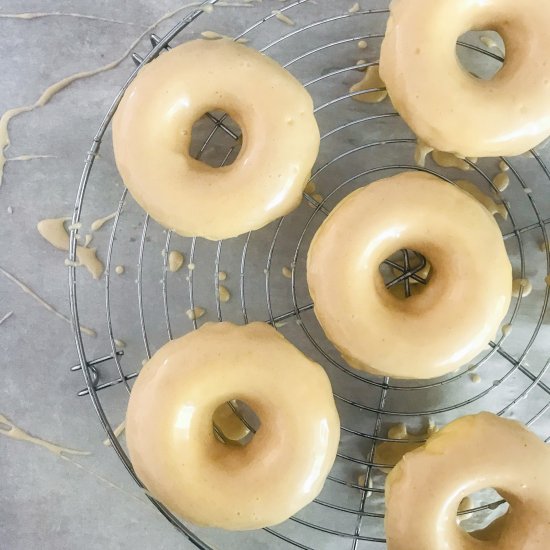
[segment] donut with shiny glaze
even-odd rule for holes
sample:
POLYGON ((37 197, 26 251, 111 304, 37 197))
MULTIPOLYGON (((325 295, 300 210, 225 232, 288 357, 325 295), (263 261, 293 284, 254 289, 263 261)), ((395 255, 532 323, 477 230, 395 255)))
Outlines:
POLYGON ((512 289, 512 271, 499 227, 487 209, 465 191, 432 175, 422 172, 407 172, 369 184, 351 193, 336 206, 315 234, 309 250, 307 262, 307 280, 316 316, 327 336, 351 366, 383 376, 423 379, 441 376, 457 369, 471 360, 494 338, 509 307, 512 289), (380 269, 382 261, 401 249, 413 250, 423 255, 431 266, 428 284, 410 298, 401 299, 386 288, 380 269))
POLYGON ((200 39, 182 44, 165 53, 142 68, 123 96, 113 119, 113 142, 116 164, 124 183, 136 201, 158 222, 184 236, 200 236, 214 240, 229 238, 260 228, 297 207, 317 156, 320 140, 311 97, 302 85, 287 71, 271 59, 248 47, 227 39, 209 40, 200 39), (193 124, 206 113, 222 109, 242 128, 242 145, 236 160, 229 166, 213 167, 189 156, 193 124))
POLYGON ((385 488, 386 509, 385 522, 388 550, 433 550, 437 549, 456 550, 547 550, 550 537, 550 447, 517 421, 502 418, 490 413, 481 413, 457 419, 430 437, 424 446, 406 454, 387 477, 385 488), (468 533, 457 524, 456 513, 463 498, 482 489, 493 487, 511 505, 507 512, 483 530, 468 533))
POLYGON ((235 530, 257 529, 282 522, 313 500, 321 490, 335 458, 339 440, 339 419, 328 377, 321 367, 307 358, 272 327, 258 321, 242 327, 224 322, 205 324, 199 329, 164 345, 143 367, 132 390, 127 412, 126 435, 130 456, 135 472, 151 494, 174 513, 196 524, 235 530), (254 410, 262 424, 247 445, 225 445, 214 434, 212 421, 214 413, 220 405, 233 399, 243 401, 254 410))
POLYGON ((519 155, 536 146, 550 135, 550 32, 550 10, 545 2, 537 0, 392 0, 386 32, 381 48, 380 73, 393 104, 402 117, 421 140, 436 149, 468 157, 482 157, 519 155), (504 40, 506 51, 503 67, 489 80, 477 78, 462 66, 456 54, 456 42, 467 30, 496 30, 504 40))

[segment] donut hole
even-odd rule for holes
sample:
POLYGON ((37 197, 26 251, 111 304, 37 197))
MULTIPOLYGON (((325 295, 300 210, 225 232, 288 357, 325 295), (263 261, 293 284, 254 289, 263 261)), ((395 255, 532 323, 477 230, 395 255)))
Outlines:
POLYGON ((189 154, 192 158, 196 159, 213 168, 231 165, 236 159, 240 151, 242 143, 242 131, 239 125, 224 110, 214 110, 201 116, 192 126, 189 154))
POLYGON ((461 501, 457 511, 457 523, 461 529, 475 538, 482 540, 487 540, 487 538, 495 538, 495 534, 499 532, 499 528, 503 525, 506 520, 505 516, 509 509, 509 503, 495 488, 484 488, 469 495, 461 501))
POLYGON ((503 38, 497 31, 490 30, 469 31, 460 36, 456 45, 456 53, 460 64, 464 70, 476 78, 483 80, 492 80, 505 64, 492 56, 460 44, 460 42, 474 46, 501 58, 505 58, 505 46, 503 38))
POLYGON ((386 287, 394 296, 400 299, 405 299, 411 296, 421 294, 425 289, 431 277, 431 265, 429 261, 418 252, 413 250, 404 249, 396 252, 391 255, 382 262, 379 267, 382 276, 386 287))
POLYGON ((212 417, 212 422, 214 434, 219 441, 228 445, 237 445, 244 446, 250 443, 261 424, 260 420, 254 411, 246 402, 238 400, 230 400, 219 405, 215 410, 212 417))

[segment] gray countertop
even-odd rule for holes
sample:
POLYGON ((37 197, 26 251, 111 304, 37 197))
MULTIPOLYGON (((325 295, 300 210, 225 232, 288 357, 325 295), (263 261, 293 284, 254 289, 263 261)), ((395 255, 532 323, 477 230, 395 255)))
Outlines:
MULTIPOLYGON (((88 398, 76 396, 84 384, 81 374, 68 371, 78 361, 70 325, 51 313, 0 272, 0 316, 14 312, 0 327, 1 372, 0 414, 33 436, 62 446, 89 452, 87 456, 68 455, 63 458, 36 444, 0 436, 0 549, 23 550, 39 547, 61 549, 169 549, 194 547, 157 512, 131 479, 113 450, 102 443, 106 435, 88 398)), ((46 104, 14 117, 9 124, 10 141, 0 194, 0 267, 21 281, 62 314, 69 317, 66 253, 53 249, 35 230, 40 219, 72 215, 79 178, 92 138, 112 100, 134 66, 127 54, 116 67, 70 83, 46 104)), ((87 2, 83 0, 2 0, 0 8, 0 114, 14 107, 32 105, 50 85, 70 75, 103 67, 122 57, 129 45, 155 21, 185 4, 172 0, 132 0, 87 2), (2 16, 35 12, 56 14, 32 19, 2 16)), ((130 318, 115 315, 116 337, 127 341, 125 360, 136 365, 145 357, 139 324, 132 316, 134 311, 135 248, 139 242, 143 216, 130 204, 128 229, 116 242, 118 257, 114 262, 126 265, 126 273, 116 280, 118 312, 125 310, 125 299, 132 300, 130 318)), ((510 357, 520 357, 536 324, 545 293, 545 256, 537 249, 542 233, 524 234, 525 275, 533 281, 534 291, 516 311, 516 340, 510 340, 510 357)), ((102 161, 94 171, 83 217, 86 224, 115 210, 122 188, 114 167, 110 144, 101 150, 102 161)), ((194 38, 203 30, 215 30, 231 36, 284 4, 277 0, 265 0, 246 7, 217 7, 207 20, 186 29, 178 39, 194 38)), ((104 325, 104 285, 78 270, 82 323, 97 330, 104 325)), ((525 159, 516 162, 533 191, 543 219, 550 220, 550 189, 548 180, 525 159)), ((526 387, 526 375, 504 380, 494 401, 464 407, 464 413, 483 408, 498 411, 526 387)), ((542 371, 549 354, 550 332, 546 316, 539 337, 530 345, 529 367, 536 377, 542 371)), ((528 400, 518 402, 516 418, 526 421, 549 400, 542 387, 535 387, 528 400)), ((106 396, 104 404, 113 427, 123 419, 127 399, 122 388, 106 396)), ((511 188, 508 198, 514 206, 518 228, 532 224, 525 195, 511 188)), ((146 240, 159 248, 150 276, 158 283, 165 234, 155 225, 146 240)), ((242 241, 234 258, 230 243, 225 250, 232 293, 236 293, 242 241)), ((97 338, 84 340, 88 359, 110 352, 108 339, 100 331, 97 338)), ((241 538, 201 530, 211 544, 221 548, 241 548, 241 538)), ((280 314, 293 309, 284 278, 272 282, 275 295, 282 296, 275 313, 280 314)), ((265 35, 253 35, 252 44, 261 46, 288 29, 278 20, 265 26, 265 35)), ((335 3, 308 3, 311 20, 333 12, 335 3)), ((93 235, 99 257, 105 260, 110 227, 93 235)), ((278 547, 275 538, 250 534, 248 547, 278 547)), ((176 335, 190 329, 184 307, 173 315, 176 335)), ((259 274, 257 291, 264 289, 262 254, 252 255, 248 262, 259 274)), ((287 336, 314 356, 318 352, 304 337, 293 334, 289 324, 287 336)), ((289 265, 294 251, 291 235, 281 243, 283 264, 289 265)), ((420 408, 445 407, 445 398, 429 393, 420 408)), ((250 319, 267 319, 266 309, 249 299, 250 319)), ((325 543, 315 537, 307 543, 319 548, 342 548, 339 540, 325 543)), ((362 54, 354 47, 353 56, 343 63, 331 59, 328 69, 354 63, 362 54)), ((145 301, 149 324, 163 324, 162 312, 149 310, 145 301)), ((154 31, 161 36, 178 20, 177 15, 161 23, 154 31)), ((503 358, 490 379, 483 377, 488 384, 506 372, 507 364, 503 358)), ((548 415, 535 425, 541 437, 549 436, 548 415)), ((330 170, 317 181, 323 193, 331 189, 330 170)), ((509 240, 516 275, 521 269, 517 247, 509 240)), ((226 317, 237 319, 241 312, 236 301, 226 309, 226 317)), ((146 36, 134 50, 145 55, 151 46, 146 36)), ((164 341, 166 332, 153 333, 153 350, 164 341)), ((362 0, 363 7, 385 6, 387 2, 362 0)), ((356 174, 360 169, 351 157, 345 169, 356 174)), ((198 244, 205 256, 213 257, 215 249, 198 244)), ((456 394, 468 400, 473 391, 469 386, 456 394)), ((334 375, 339 392, 352 391, 334 375)), ((412 392, 402 392, 406 410, 417 410, 406 401, 412 392)), ((344 92, 358 77, 345 75, 344 92)), ((353 103, 350 113, 357 118, 363 106, 353 103)), ((437 419, 442 424, 454 415, 442 412, 437 419)), ((354 2, 338 0, 344 13, 354 2)), ((373 136, 384 136, 384 128, 374 127, 373 136)), ((380 161, 366 151, 365 163, 380 161)), ((398 132, 411 140, 408 130, 399 125, 398 132)), ((488 163, 479 165, 495 174, 496 167, 488 163)), ((182 250, 189 254, 188 241, 180 240, 182 250)), ((508 223, 501 223, 504 234, 514 228, 508 223)), ((300 286, 297 297, 304 300, 307 292, 300 286)), ((353 136, 346 142, 348 148, 358 144, 353 136)), ((209 313, 215 314, 213 301, 206 304, 209 313)), ((296 67, 308 79, 306 65, 296 67)), ((335 141, 333 155, 339 153, 341 144, 335 141)), ((331 115, 320 123, 325 132, 331 115)), ((405 144, 411 159, 414 146, 405 144)), ((346 407, 341 408, 342 418, 348 419, 346 407)), ((389 406, 400 408, 390 396, 389 406)), ((298 216, 312 211, 304 206, 298 216)), ((353 531, 353 522, 341 527, 353 531)), ((200 279, 196 296, 202 296, 200 279)), ((183 295, 173 294, 175 304, 183 295)), ((548 372, 541 380, 550 383, 548 372)), ((380 549, 380 545, 358 547, 380 549)), ((540 153, 548 161, 547 150, 540 153)))
MULTIPOLYGON (((78 361, 70 325, 55 317, 6 278, 0 276, 0 317, 11 310, 14 314, 0 328, 1 370, 0 413, 31 434, 66 447, 89 451, 92 455, 65 460, 41 447, 0 436, 0 549, 25 550, 38 547, 63 549, 138 548, 174 549, 192 547, 152 506, 135 485, 112 449, 102 445, 105 435, 88 398, 75 395, 83 386, 82 374, 68 371, 78 361)), ((13 118, 9 126, 10 144, 6 157, 46 155, 50 158, 7 162, 0 194, 0 266, 23 281, 60 312, 69 315, 65 254, 50 247, 34 229, 39 219, 71 215, 78 181, 91 140, 113 97, 134 66, 128 56, 117 68, 75 82, 54 96, 46 106, 13 118)), ((34 19, 0 18, 0 72, 0 111, 34 103, 48 86, 72 74, 101 67, 120 57, 132 42, 148 25, 186 3, 169 0, 154 1, 138 0, 88 2, 83 0, 2 0, 0 14, 57 12, 61 15, 34 19), (119 21, 113 22, 67 16, 63 13, 83 14, 119 21)), ((265 8, 224 8, 224 17, 258 19, 265 8)), ((166 32, 178 17, 165 21, 155 32, 166 32)), ((112 212, 112 205, 98 205, 99 215, 112 212)), ((146 38, 136 50, 146 52, 150 46, 146 38)))

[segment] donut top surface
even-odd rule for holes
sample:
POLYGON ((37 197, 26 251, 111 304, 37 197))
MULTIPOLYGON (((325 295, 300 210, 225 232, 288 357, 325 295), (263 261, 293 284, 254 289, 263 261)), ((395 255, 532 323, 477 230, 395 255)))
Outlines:
POLYGON ((335 207, 316 233, 308 252, 307 278, 316 316, 327 336, 351 366, 377 374, 401 378, 433 378, 454 371, 474 358, 495 336, 510 304, 512 284, 512 271, 500 230, 492 215, 471 195, 454 185, 424 172, 407 172, 376 181, 351 193, 335 207), (410 298, 401 299, 386 288, 380 268, 382 262, 401 249, 413 250, 423 255, 431 266, 428 284, 410 298))
POLYGON ((424 446, 405 455, 388 476, 386 483, 386 515, 385 524, 389 550, 411 550, 410 541, 415 541, 414 550, 547 550, 550 537, 550 447, 519 422, 484 412, 457 419, 430 437, 424 446), (486 488, 495 488, 510 505, 509 511, 486 528, 469 534, 456 523, 456 515, 460 502, 469 495, 486 488))
POLYGON ((113 119, 113 143, 117 167, 125 184, 136 201, 158 222, 184 236, 200 236, 215 240, 233 237, 261 227, 297 208, 319 149, 319 130, 314 116, 312 99, 301 83, 272 59, 248 47, 228 39, 200 40, 185 43, 166 52, 142 68, 125 93, 113 119), (191 157, 189 153, 194 123, 207 113, 219 109, 229 114, 242 130, 242 146, 234 162, 229 166, 213 167, 191 157))
POLYGON ((521 154, 540 143, 550 135, 550 10, 547 3, 535 0, 393 0, 380 55, 380 74, 386 85, 393 104, 412 130, 425 142, 437 149, 469 157, 482 157, 521 154), (496 30, 503 38, 506 49, 505 61, 501 69, 489 80, 477 78, 462 66, 456 54, 457 39, 468 30, 496 30))
POLYGON ((233 530, 255 529, 282 522, 317 496, 334 461, 339 441, 340 426, 329 380, 321 366, 310 360, 268 324, 256 322, 243 326, 222 322, 204 324, 201 328, 166 344, 154 354, 141 371, 132 390, 127 415, 127 443, 135 471, 150 493, 173 512, 195 523, 233 530), (213 434, 213 416, 221 404, 234 399, 243 401, 254 410, 262 424, 246 446, 222 444, 213 434))

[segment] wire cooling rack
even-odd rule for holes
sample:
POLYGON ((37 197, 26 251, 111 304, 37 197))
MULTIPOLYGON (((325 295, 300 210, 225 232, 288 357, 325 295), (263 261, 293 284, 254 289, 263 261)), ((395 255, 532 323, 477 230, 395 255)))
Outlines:
MULTIPOLYGON (((386 436, 389 425, 405 421, 413 431, 422 429, 431 418, 438 426, 465 414, 486 410, 524 421, 545 440, 550 441, 549 329, 544 322, 550 292, 543 279, 550 271, 549 243, 546 224, 550 223, 550 175, 543 152, 515 158, 467 160, 468 171, 440 167, 429 161, 424 169, 414 164, 415 139, 387 99, 379 104, 357 103, 348 89, 363 76, 360 71, 376 64, 388 14, 387 7, 349 11, 345 3, 319 0, 320 9, 306 0, 275 6, 297 24, 287 27, 271 12, 235 37, 249 39, 252 46, 274 58, 301 80, 312 95, 322 136, 320 156, 311 176, 316 188, 306 193, 299 209, 259 231, 218 243, 183 238, 163 229, 142 212, 120 184, 112 156, 109 125, 123 92, 142 66, 171 46, 184 40, 180 33, 194 21, 198 31, 207 30, 202 8, 191 12, 163 37, 151 36, 152 49, 145 56, 133 55, 137 67, 105 116, 89 150, 76 198, 73 225, 97 212, 96 205, 110 199, 116 212, 107 246, 105 284, 101 293, 73 268, 69 269, 70 300, 79 362, 72 370, 82 370, 86 385, 78 395, 89 395, 118 455, 139 485, 123 444, 112 433, 124 414, 132 382, 142 362, 164 343, 214 319, 243 323, 260 320, 270 323, 326 369, 331 379, 342 425, 339 452, 322 494, 309 506, 280 526, 241 535, 187 526, 156 501, 150 499, 169 521, 199 548, 275 548, 330 549, 384 549, 384 474, 374 460, 375 444, 392 440, 386 436), (516 278, 530 278, 534 291, 514 298, 505 323, 510 326, 471 364, 443 378, 426 381, 404 381, 372 376, 349 368, 324 335, 313 313, 305 276, 305 261, 310 240, 328 213, 349 192, 372 181, 406 170, 424 170, 450 181, 467 178, 505 205, 507 219, 498 218, 516 278), (105 316, 105 327, 92 347, 78 328, 82 318, 105 316), (167 270, 170 250, 184 251, 188 266, 175 274, 167 270), (510 186, 500 194, 493 184, 499 161, 510 177, 510 186), (220 284, 229 288, 233 296, 227 304, 219 299, 220 284), (184 312, 199 306, 207 313, 191 321, 184 312), (125 277, 114 275, 117 263, 127 265, 125 277), (363 39, 368 45, 364 51, 357 46, 363 39), (219 282, 222 270, 228 279, 219 282)), ((239 149, 239 129, 224 113, 209 113, 194 127, 194 155, 207 163, 220 165, 230 162, 239 149)), ((386 263, 387 286, 402 285, 406 296, 420 276, 423 260, 410 251, 402 251, 386 263)), ((497 51, 478 46, 473 37, 457 45, 459 55, 481 71, 497 67, 504 60, 497 51)), ((490 514, 505 509, 504 501, 477 495, 471 507, 470 529, 487 523, 490 514)), ((70 260, 75 260, 77 230, 71 232, 70 260)))

